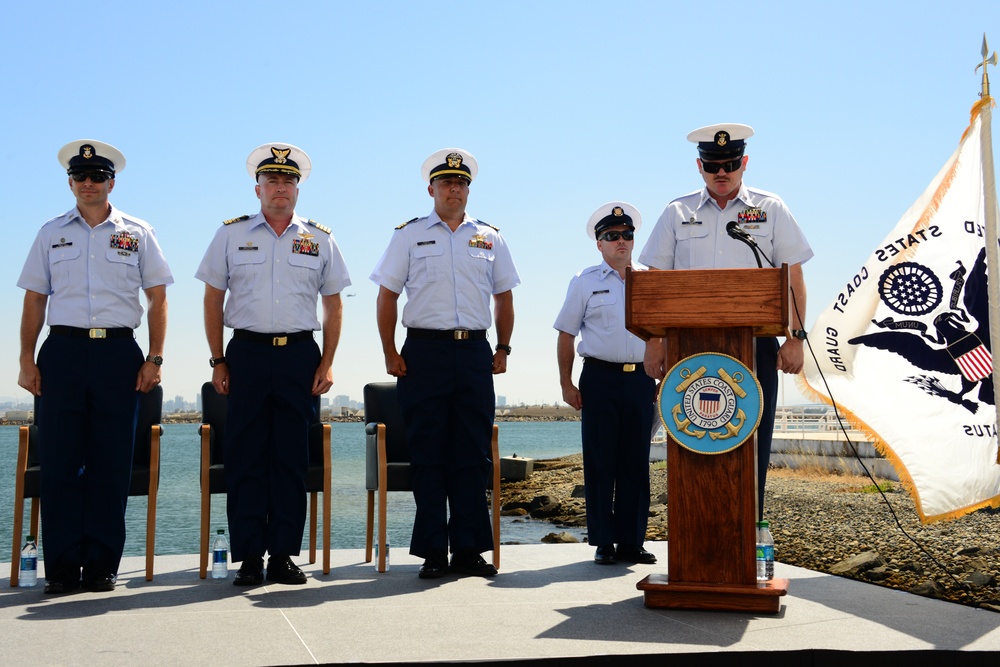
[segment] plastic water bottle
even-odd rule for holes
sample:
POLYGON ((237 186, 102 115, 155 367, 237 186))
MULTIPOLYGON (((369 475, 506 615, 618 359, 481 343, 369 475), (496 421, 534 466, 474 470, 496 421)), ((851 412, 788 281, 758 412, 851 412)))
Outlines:
POLYGON ((213 543, 213 552, 212 575, 212 579, 226 579, 228 576, 228 541, 225 535, 225 529, 219 529, 213 543))
MULTIPOLYGON (((387 539, 385 546, 385 571, 389 571, 390 567, 390 544, 387 539)), ((376 540, 375 547, 375 564, 376 570, 378 567, 379 545, 376 540)))
POLYGON ((34 535, 29 535, 23 548, 20 555, 19 576, 18 583, 19 587, 32 587, 36 585, 37 581, 37 549, 34 535))
POLYGON ((759 521, 757 525, 756 552, 757 582, 771 581, 774 577, 774 541, 769 529, 769 521, 759 521))

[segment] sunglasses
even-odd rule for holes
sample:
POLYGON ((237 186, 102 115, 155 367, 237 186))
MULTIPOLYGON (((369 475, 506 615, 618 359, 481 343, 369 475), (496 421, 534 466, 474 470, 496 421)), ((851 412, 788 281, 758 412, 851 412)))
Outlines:
POLYGON ((602 234, 599 238, 603 241, 617 241, 621 238, 627 241, 632 241, 634 238, 634 230, 626 230, 624 231, 609 231, 602 234))
POLYGON ((715 162, 710 162, 702 161, 702 167, 705 172, 711 174, 717 174, 722 168, 728 173, 733 173, 742 167, 742 158, 737 158, 729 161, 715 162))
POLYGON ((93 183, 102 183, 112 177, 104 172, 88 172, 86 173, 74 173, 69 176, 76 182, 81 183, 85 181, 89 178, 93 183))

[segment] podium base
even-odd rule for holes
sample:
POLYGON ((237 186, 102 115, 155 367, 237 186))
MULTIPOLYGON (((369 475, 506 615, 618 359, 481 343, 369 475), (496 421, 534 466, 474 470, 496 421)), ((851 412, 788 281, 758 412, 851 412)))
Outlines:
POLYGON ((718 610, 775 614, 780 610, 780 597, 786 595, 789 587, 789 580, 777 578, 769 581, 751 585, 716 583, 698 583, 670 582, 666 574, 651 574, 637 584, 637 589, 644 591, 644 605, 648 608, 662 608, 704 610, 718 610))

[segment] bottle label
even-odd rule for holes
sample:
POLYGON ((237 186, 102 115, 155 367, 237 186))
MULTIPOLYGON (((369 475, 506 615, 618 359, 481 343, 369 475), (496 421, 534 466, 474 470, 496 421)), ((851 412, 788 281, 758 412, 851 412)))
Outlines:
POLYGON ((214 550, 214 564, 227 564, 227 550, 223 549, 214 550))
POLYGON ((23 556, 20 560, 20 570, 25 571, 35 571, 37 567, 37 559, 33 557, 27 556, 23 556))

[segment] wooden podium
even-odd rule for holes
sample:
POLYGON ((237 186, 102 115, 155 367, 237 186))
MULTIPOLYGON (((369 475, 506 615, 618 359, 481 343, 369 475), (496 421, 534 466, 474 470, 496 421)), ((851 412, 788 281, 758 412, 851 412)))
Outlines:
MULTIPOLYGON (((757 509, 756 456, 756 435, 752 435, 739 447, 721 454, 700 454, 683 447, 669 436, 667 444, 668 493, 668 574, 651 574, 636 585, 644 593, 644 605, 651 608, 709 609, 777 614, 789 584, 786 578, 757 583, 755 554, 757 509)), ((789 278, 787 264, 778 269, 750 269, 630 271, 626 275, 626 328, 643 339, 667 338, 666 370, 690 355, 708 352, 727 354, 755 370, 754 336, 784 336, 790 320, 789 278)))

